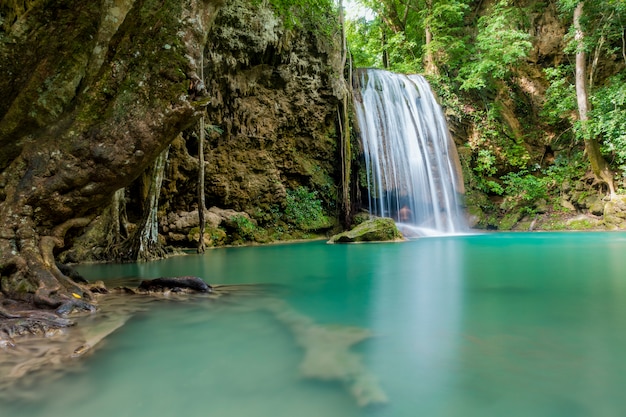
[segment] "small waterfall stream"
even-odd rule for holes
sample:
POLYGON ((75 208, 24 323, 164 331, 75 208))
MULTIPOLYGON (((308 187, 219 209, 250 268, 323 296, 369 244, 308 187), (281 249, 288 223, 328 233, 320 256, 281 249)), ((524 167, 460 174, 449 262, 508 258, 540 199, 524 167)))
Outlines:
POLYGON ((469 231, 459 197, 463 187, 456 149, 451 139, 442 110, 436 101, 427 81, 421 75, 402 75, 374 69, 360 69, 358 73, 358 87, 355 96, 355 105, 366 164, 369 208, 371 215, 394 218, 402 232, 408 237, 462 233, 469 231))

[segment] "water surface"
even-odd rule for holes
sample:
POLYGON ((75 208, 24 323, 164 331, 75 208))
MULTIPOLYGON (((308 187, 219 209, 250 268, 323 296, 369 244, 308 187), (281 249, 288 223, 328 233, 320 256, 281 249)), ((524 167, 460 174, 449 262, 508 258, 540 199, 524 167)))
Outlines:
POLYGON ((38 388, 40 399, 0 402, 0 415, 27 417, 120 416, 313 417, 400 417, 413 416, 446 417, 532 416, 537 417, 615 416, 626 415, 623 390, 626 385, 626 233, 520 233, 420 239, 398 244, 327 245, 321 242, 260 247, 216 249, 206 253, 144 264, 80 266, 80 272, 89 278, 119 281, 173 275, 198 275, 215 284, 274 283, 267 300, 246 298, 215 302, 201 298, 184 303, 153 303, 147 311, 136 314, 92 355, 82 361, 80 370, 38 388), (350 378, 322 380, 303 375, 302 366, 306 353, 296 322, 337 335, 371 333, 371 337, 332 351, 358 371, 346 371, 350 378), (387 404, 359 406, 358 402, 371 391, 385 394, 387 404))

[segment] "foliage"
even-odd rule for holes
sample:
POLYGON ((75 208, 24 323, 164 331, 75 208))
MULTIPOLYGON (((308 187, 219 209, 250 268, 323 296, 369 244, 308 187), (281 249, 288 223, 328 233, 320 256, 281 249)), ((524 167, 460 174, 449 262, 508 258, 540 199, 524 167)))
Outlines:
POLYGON ((476 36, 474 49, 471 54, 474 58, 460 69, 459 78, 462 82, 460 88, 464 90, 484 88, 494 79, 503 79, 507 77, 514 65, 526 58, 532 46, 530 36, 524 27, 523 10, 516 7, 512 7, 509 0, 500 0, 491 8, 489 13, 479 18, 478 23, 478 32, 476 36))
POLYGON ((555 182, 551 177, 545 176, 539 176, 533 175, 526 170, 522 170, 506 174, 502 179, 505 185, 504 192, 510 196, 515 196, 518 200, 529 203, 534 202, 540 199, 544 199, 548 197, 548 189, 552 190, 554 188, 555 182))
POLYGON ((494 175, 497 171, 495 162, 496 162, 495 156, 491 150, 487 149, 480 149, 477 154, 476 163, 474 170, 479 173, 485 175, 490 176, 494 175))
POLYGON ((602 149, 605 155, 610 155, 613 161, 621 171, 626 171, 626 74, 618 74, 610 79, 608 83, 594 93, 591 99, 593 107, 591 114, 589 126, 593 134, 598 137, 602 137, 604 141, 602 149))
POLYGON ((328 220, 323 210, 321 202, 317 196, 317 192, 310 191, 307 187, 301 186, 295 189, 287 191, 285 211, 285 217, 288 222, 302 229, 309 230, 322 227, 328 224, 328 220))
MULTIPOLYGON (((531 158, 522 143, 512 137, 513 135, 506 131, 506 125, 502 122, 498 107, 494 105, 487 110, 483 111, 474 110, 471 115, 471 119, 476 131, 469 143, 470 149, 475 153, 474 164, 474 171, 482 178, 493 176, 502 170, 525 168, 531 158)), ((479 187, 488 192, 498 192, 498 186, 490 181, 481 181, 479 187)))
POLYGON ((346 33, 354 65, 358 67, 367 67, 386 68, 398 72, 414 73, 422 66, 418 58, 419 46, 415 39, 411 38, 403 31, 393 32, 388 29, 380 18, 370 21, 360 17, 360 19, 346 22, 346 33))
POLYGON ((532 172, 526 169, 509 173, 502 177, 503 186, 502 193, 506 198, 505 208, 520 207, 527 213, 532 213, 536 204, 544 199, 545 203, 551 202, 555 207, 558 203, 564 183, 574 181, 583 176, 587 166, 581 153, 566 158, 561 156, 556 159, 554 164, 545 169, 532 172))
POLYGON ((307 30, 318 33, 322 33, 328 36, 332 35, 336 32, 338 23, 335 2, 332 0, 254 0, 258 3, 264 2, 270 4, 278 14, 284 18, 285 27, 289 29, 299 27, 303 27, 307 30))
POLYGON ((436 65, 444 67, 455 66, 461 56, 466 56, 468 39, 463 33, 465 16, 469 9, 469 0, 358 0, 359 3, 373 11, 376 17, 372 20, 361 19, 347 23, 347 37, 353 57, 356 66, 386 68, 397 72, 414 73, 422 71, 424 58, 428 54, 432 57, 436 65), (427 37, 427 31, 431 36, 430 43, 427 37))
POLYGON ((353 63, 357 67, 366 67, 383 68, 383 46, 381 41, 382 37, 382 29, 379 20, 372 22, 368 22, 364 17, 357 20, 347 21, 345 28, 353 63))
MULTIPOLYGON (((623 47, 622 40, 622 35, 626 20, 626 2, 623 0, 611 0, 595 1, 589 0, 584 2, 584 14, 586 18, 582 20, 583 29, 585 33, 584 42, 584 47, 585 51, 591 53, 620 54, 623 47)), ((579 0, 558 0, 557 3, 558 8, 564 18, 569 19, 575 9, 581 1, 579 0)), ((577 47, 574 37, 574 28, 570 27, 570 32, 568 36, 569 44, 565 52, 574 53, 577 47)))
POLYGON ((256 226, 250 219, 245 216, 241 215, 235 215, 230 218, 230 221, 233 225, 236 231, 243 240, 254 241, 255 239, 255 234, 258 230, 256 226))
MULTIPOLYGON (((574 85, 574 68, 570 64, 544 70, 551 85, 546 92, 546 101, 541 114, 548 122, 556 125, 565 122, 571 126, 575 140, 582 143, 587 133, 600 142, 602 153, 614 167, 623 172, 626 168, 626 88, 625 84, 626 76, 622 73, 611 76, 600 86, 595 86, 598 70, 598 62, 602 55, 610 61, 621 54, 626 64, 626 46, 623 42, 623 29, 626 25, 626 3, 622 0, 611 0, 603 2, 584 2, 584 18, 581 22, 585 33, 583 47, 590 57, 588 68, 588 86, 591 108, 585 130, 578 119, 576 96, 574 85)), ((581 1, 569 0, 558 0, 558 6, 563 16, 570 16, 581 1)), ((574 28, 570 26, 569 43, 565 52, 575 53, 578 46, 574 38, 574 28)))
POLYGON ((440 1, 425 2, 431 6, 423 8, 420 13, 424 26, 428 27, 432 35, 432 41, 423 47, 425 53, 431 53, 438 67, 458 68, 465 59, 467 59, 469 39, 467 35, 463 33, 464 25, 464 19, 470 8, 468 0, 438 0, 440 1))
POLYGON ((549 83, 549 87, 546 91, 544 104, 540 114, 548 124, 557 124, 568 118, 575 117, 575 113, 577 106, 575 88, 572 78, 574 71, 573 65, 561 65, 561 66, 545 68, 544 72, 549 83))

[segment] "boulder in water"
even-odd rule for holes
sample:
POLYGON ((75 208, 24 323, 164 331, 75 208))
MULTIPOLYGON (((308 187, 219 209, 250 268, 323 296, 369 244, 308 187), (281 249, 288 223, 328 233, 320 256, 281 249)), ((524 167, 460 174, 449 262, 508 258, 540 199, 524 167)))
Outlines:
POLYGON ((401 241, 406 240, 398 229, 392 218, 375 218, 374 219, 368 220, 360 224, 351 230, 333 236, 327 243, 344 243, 363 242, 386 241, 401 241))
POLYGON ((183 276, 181 277, 165 277, 142 281, 138 287, 138 290, 143 291, 159 292, 167 290, 178 292, 185 290, 195 292, 208 293, 212 292, 212 287, 204 282, 201 278, 192 276, 183 276))

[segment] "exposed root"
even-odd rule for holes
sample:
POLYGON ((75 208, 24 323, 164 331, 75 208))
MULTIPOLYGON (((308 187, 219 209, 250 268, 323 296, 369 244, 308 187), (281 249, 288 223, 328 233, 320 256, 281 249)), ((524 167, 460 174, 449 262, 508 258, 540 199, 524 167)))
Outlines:
POLYGON ((55 309, 58 315, 67 315, 74 311, 95 311, 95 306, 87 300, 93 300, 93 295, 87 286, 77 283, 60 270, 54 258, 54 249, 64 246, 64 237, 68 230, 74 227, 83 227, 90 222, 90 218, 78 218, 69 220, 54 228, 49 235, 40 237, 38 244, 32 244, 33 240, 27 241, 23 249, 16 257, 24 263, 17 264, 15 273, 23 275, 36 285, 36 289, 32 297, 32 303, 38 307, 55 309))

